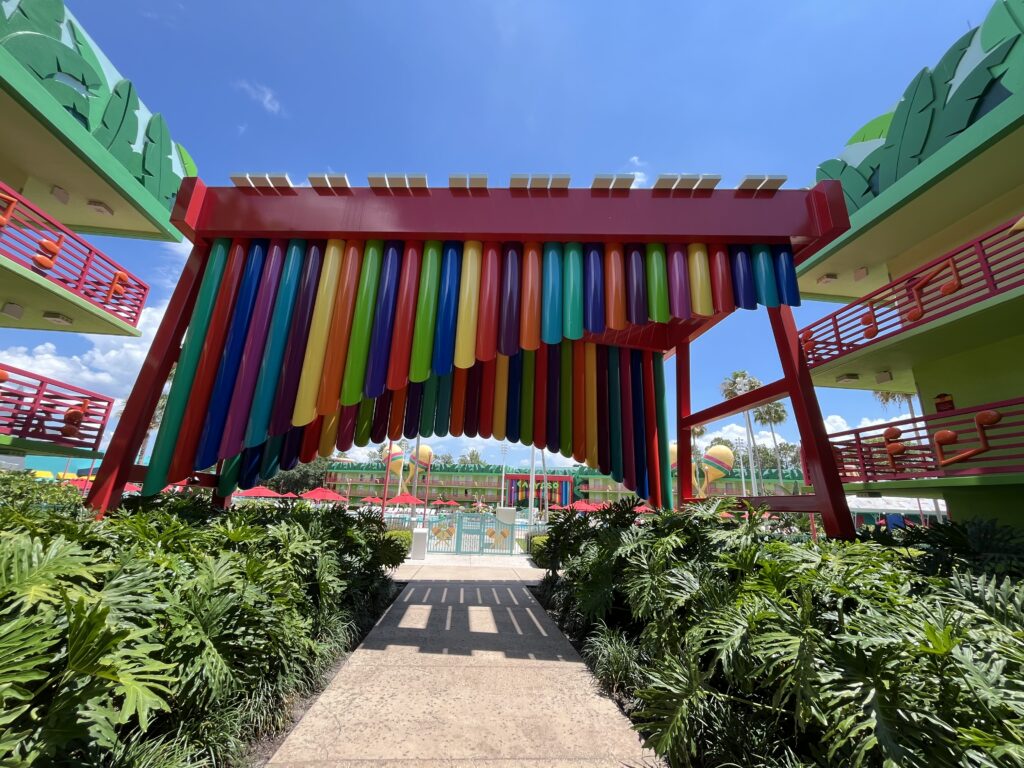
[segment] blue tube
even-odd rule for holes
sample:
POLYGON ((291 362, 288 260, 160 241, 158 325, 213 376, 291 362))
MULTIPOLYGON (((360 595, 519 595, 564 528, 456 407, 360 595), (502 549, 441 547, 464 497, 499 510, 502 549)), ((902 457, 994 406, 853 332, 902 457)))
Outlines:
POLYGON ((453 368, 456 328, 458 309, 462 251, 462 242, 449 241, 444 244, 441 269, 432 361, 432 369, 435 375, 451 374, 453 368))
POLYGON ((268 240, 254 240, 250 246, 229 329, 222 354, 203 429, 193 466, 197 471, 213 466, 217 461, 217 455, 239 367, 239 362, 245 347, 251 315, 260 280, 267 251, 268 240))
POLYGON ((241 469, 239 475, 238 487, 244 490, 252 488, 259 482, 264 444, 244 449, 242 453, 241 469))
POLYGON ((584 328, 591 333, 602 333, 605 329, 605 295, 603 273, 603 247, 599 244, 587 244, 585 248, 584 265, 584 328))
POLYGON ((384 252, 378 285, 376 308, 370 344, 364 384, 364 393, 367 398, 379 398, 385 390, 389 362, 402 254, 402 243, 397 241, 386 241, 384 248, 384 252))
POLYGON ((757 298, 749 245, 731 246, 731 258, 734 300, 737 306, 742 309, 753 310, 757 308, 757 298))
POLYGON ((541 337, 544 344, 555 345, 561 343, 563 318, 562 302, 563 298, 562 273, 563 252, 561 243, 550 242, 544 244, 543 267, 543 280, 542 319, 541 337))
POLYGON ((790 306, 800 306, 801 302, 794 259, 791 248, 785 246, 774 248, 775 275, 781 303, 790 306))
POLYGON ((280 469, 281 450, 283 446, 285 435, 276 435, 268 439, 265 444, 259 472, 260 479, 264 481, 268 480, 275 476, 280 469))

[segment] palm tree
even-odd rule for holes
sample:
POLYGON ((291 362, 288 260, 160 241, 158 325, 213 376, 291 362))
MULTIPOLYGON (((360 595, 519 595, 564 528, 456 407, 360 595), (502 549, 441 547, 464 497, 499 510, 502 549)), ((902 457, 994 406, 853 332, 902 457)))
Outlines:
POLYGON ((484 463, 481 453, 476 449, 470 449, 468 452, 460 456, 458 462, 462 465, 479 465, 484 463))
POLYGON ((788 417, 785 407, 780 401, 774 401, 754 409, 753 413, 754 419, 760 426, 769 426, 771 433, 774 454, 777 466, 779 483, 782 484, 782 465, 780 453, 774 426, 784 424, 788 417))
MULTIPOLYGON (((729 400, 763 386, 761 381, 744 370, 739 370, 734 372, 721 383, 721 395, 729 400)), ((757 474, 753 456, 754 435, 749 411, 744 409, 743 413, 747 434, 747 441, 748 465, 751 475, 751 490, 754 495, 758 494, 757 474)))
POLYGON ((874 391, 873 395, 885 411, 892 405, 899 407, 905 404, 908 407, 911 419, 917 418, 916 417, 912 394, 898 392, 878 391, 874 391))

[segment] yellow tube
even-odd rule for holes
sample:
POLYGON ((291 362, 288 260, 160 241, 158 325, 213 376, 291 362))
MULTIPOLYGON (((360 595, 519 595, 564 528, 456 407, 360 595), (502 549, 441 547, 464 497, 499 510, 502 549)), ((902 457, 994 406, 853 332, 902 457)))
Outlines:
POLYGON ((498 353, 496 357, 495 388, 492 434, 495 440, 502 440, 506 439, 509 357, 498 353))
POLYGON ((692 243, 687 246, 688 265, 692 312, 696 315, 705 316, 714 316, 714 311, 708 254, 706 245, 702 243, 692 243))
POLYGON ((457 368, 468 369, 474 365, 476 358, 476 343, 480 274, 482 254, 482 243, 478 241, 466 241, 464 245, 461 274, 454 357, 454 364, 457 368))
POLYGON ((586 445, 586 464, 592 468, 598 468, 599 462, 597 424, 597 378, 596 345, 592 343, 585 343, 584 348, 585 380, 586 445))
POLYGON ((313 421, 317 414, 316 405, 331 319, 344 247, 344 240, 332 239, 327 242, 322 269, 309 330, 308 339, 292 419, 293 426, 304 426, 313 421))
POLYGON ((328 458, 334 453, 339 423, 339 413, 336 411, 324 416, 322 424, 318 452, 321 457, 328 458))

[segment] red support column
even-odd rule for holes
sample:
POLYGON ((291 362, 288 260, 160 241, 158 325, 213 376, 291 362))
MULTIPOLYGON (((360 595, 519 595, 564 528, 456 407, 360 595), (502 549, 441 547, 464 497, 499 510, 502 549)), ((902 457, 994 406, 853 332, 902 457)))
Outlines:
POLYGON ((830 443, 828 438, 807 364, 800 347, 797 331, 790 306, 767 309, 778 349, 784 376, 788 383, 794 415, 799 431, 810 482, 814 489, 827 535, 833 538, 854 539, 855 529, 830 443))
POLYGON ((692 449, 691 451, 692 433, 691 427, 683 425, 683 420, 691 415, 690 366, 690 357, 689 342, 685 340, 675 348, 676 368, 677 429, 677 509, 682 510, 685 499, 693 498, 692 449))
POLYGON ((141 369, 100 467, 97 477, 88 494, 86 503, 97 511, 96 518, 101 519, 108 509, 119 504, 121 497, 173 363, 177 360, 182 340, 191 317, 200 286, 202 273, 209 254, 209 247, 206 243, 195 245, 179 279, 145 361, 141 369))

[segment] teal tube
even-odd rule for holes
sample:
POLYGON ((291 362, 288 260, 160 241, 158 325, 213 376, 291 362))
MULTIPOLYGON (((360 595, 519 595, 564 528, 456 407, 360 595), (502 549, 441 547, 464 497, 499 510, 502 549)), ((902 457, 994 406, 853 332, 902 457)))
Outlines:
POLYGON ((438 391, 438 381, 437 377, 431 376, 423 383, 423 393, 420 416, 420 436, 425 438, 433 435, 434 430, 435 408, 436 410, 438 391))
POLYGON ((775 279, 775 270, 774 263, 770 248, 766 245, 753 245, 753 267, 754 279, 758 303, 766 307, 774 308, 780 305, 778 290, 775 279))
POLYGON ((664 366, 664 353, 656 352, 653 355, 653 369, 657 430, 657 444, 659 460, 662 504, 663 508, 669 509, 674 508, 669 450, 669 441, 664 366))
POLYGON ((353 316, 345 371, 341 391, 341 405, 355 405, 362 403, 365 374, 374 317, 374 313, 382 256, 383 240, 368 240, 365 244, 360 279, 353 316))
POLYGON ((558 344, 562 340, 563 321, 563 288, 562 284, 563 270, 563 263, 562 243, 550 242, 544 244, 543 263, 543 278, 542 319, 541 336, 543 343, 550 345, 558 344))
POLYGON ((564 248, 563 287, 563 334, 566 339, 579 340, 583 335, 584 324, 583 309, 583 248, 581 243, 566 243, 564 248))
POLYGON ((444 437, 448 434, 450 418, 452 386, 453 373, 451 373, 437 377, 437 398, 434 425, 434 434, 440 437, 444 437))
POLYGON ((223 461, 218 479, 218 483, 216 491, 216 495, 225 498, 231 495, 237 487, 241 466, 242 453, 223 461))
POLYGON ((664 323, 669 322, 669 301, 665 245, 658 243, 648 243, 646 247, 646 271, 649 319, 655 322, 664 323))
POLYGON ((425 382, 431 374, 431 369, 439 288, 442 245, 440 241, 432 240, 426 242, 423 251, 410 361, 409 380, 413 382, 425 382))
POLYGON ((280 457, 285 435, 282 434, 271 437, 267 442, 261 459, 260 478, 265 481, 273 478, 280 470, 280 457))
MULTIPOLYGON (((258 377, 254 393, 243 447, 256 447, 267 440, 271 416, 292 320, 306 249, 306 240, 294 239, 289 242, 258 377)), ((264 464, 267 457, 265 451, 264 464)))

